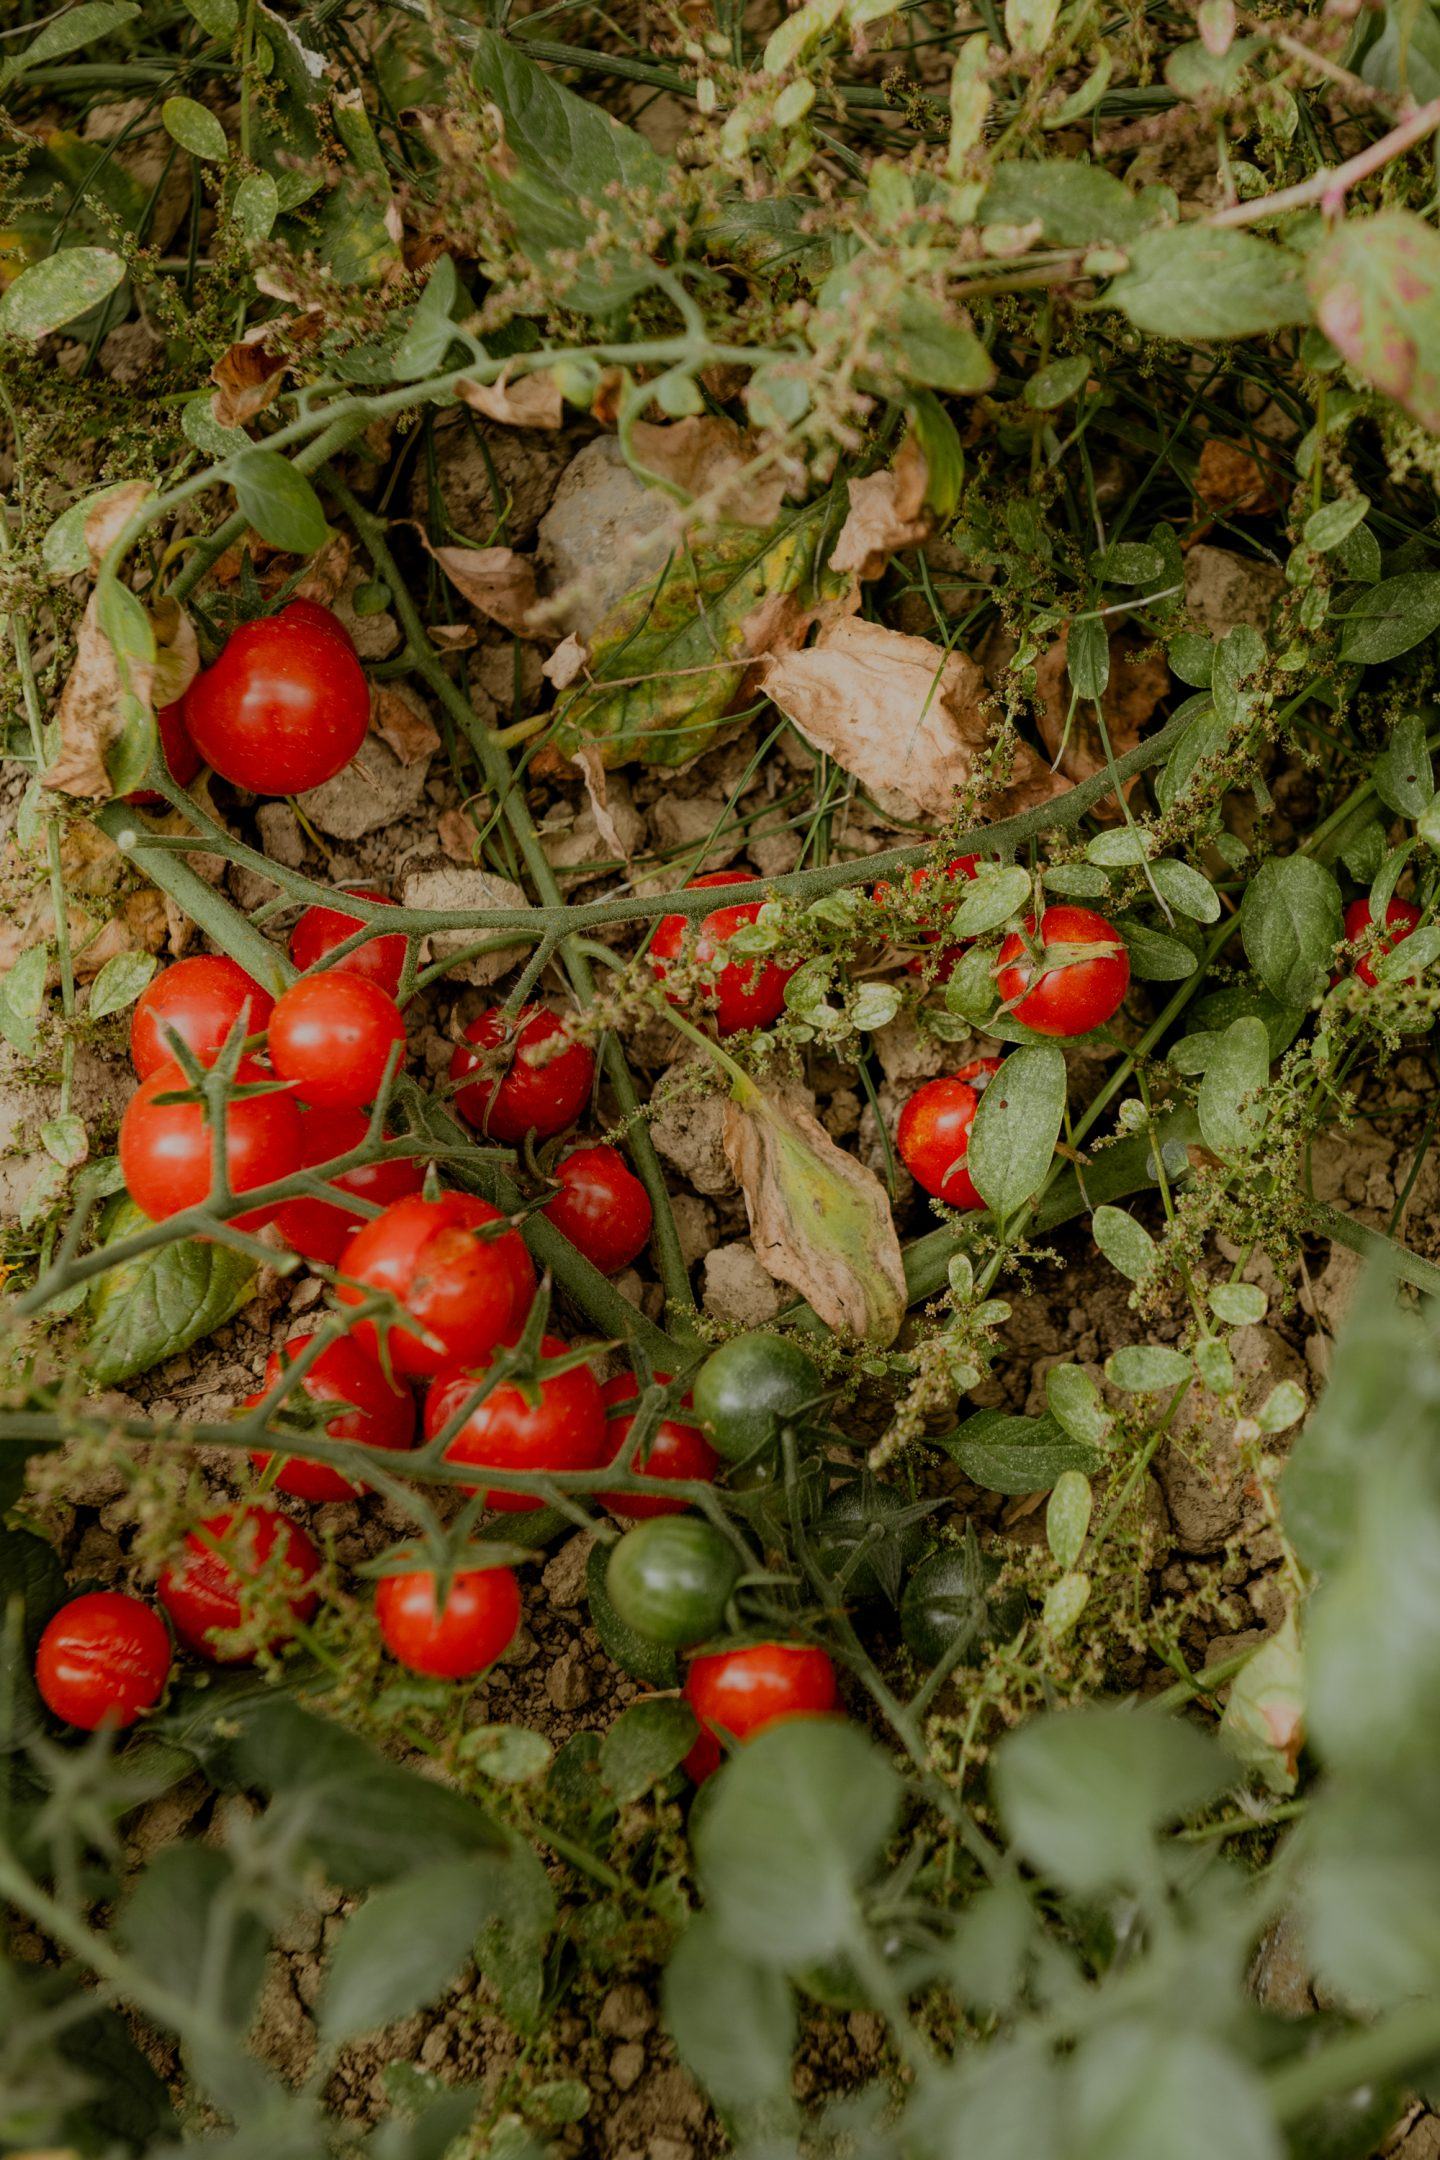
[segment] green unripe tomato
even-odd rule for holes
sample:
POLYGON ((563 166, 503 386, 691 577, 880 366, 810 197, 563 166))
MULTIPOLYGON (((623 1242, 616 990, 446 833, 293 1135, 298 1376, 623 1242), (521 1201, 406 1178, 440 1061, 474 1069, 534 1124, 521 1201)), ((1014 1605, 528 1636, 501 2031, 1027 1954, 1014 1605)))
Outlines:
POLYGON ((613 1546, 604 1585, 614 1611, 626 1626, 647 1639, 674 1648, 684 1648, 716 1633, 723 1623, 726 1606, 741 1568, 736 1553, 722 1533, 697 1516, 655 1516, 635 1525, 613 1546))
POLYGON ((736 1463, 773 1444, 781 1427, 815 1404, 824 1387, 817 1367, 796 1341, 774 1334, 757 1332, 735 1337, 712 1352, 693 1382, 692 1398, 695 1417, 719 1455, 736 1463))
POLYGON ((826 1502, 815 1526, 815 1542, 828 1573, 842 1583, 846 1602, 860 1603, 884 1596, 897 1603, 902 1578, 924 1552, 933 1535, 925 1520, 914 1516, 907 1496, 894 1488, 858 1480, 839 1488, 826 1502))
POLYGON ((988 1592, 1001 1571, 1000 1562, 980 1556, 976 1550, 951 1546, 940 1549, 923 1562, 907 1582, 900 1606, 901 1632, 907 1646, 921 1664, 932 1667, 952 1652, 963 1660, 969 1650, 1012 1636, 1025 1616, 1024 1592, 1015 1591, 995 1603, 988 1592), (965 1649, 955 1648, 963 1636, 965 1649))

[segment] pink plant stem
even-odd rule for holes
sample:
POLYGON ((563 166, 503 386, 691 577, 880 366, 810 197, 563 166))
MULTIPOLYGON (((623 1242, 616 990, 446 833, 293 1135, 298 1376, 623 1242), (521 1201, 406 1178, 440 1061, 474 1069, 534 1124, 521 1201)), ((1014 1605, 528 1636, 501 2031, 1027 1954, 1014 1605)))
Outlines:
POLYGON ((1243 227, 1318 201, 1327 218, 1340 213, 1348 190, 1440 128, 1440 97, 1420 107, 1383 137, 1333 171, 1322 170, 1309 180, 1273 194, 1223 209, 1204 221, 1215 227, 1243 227))

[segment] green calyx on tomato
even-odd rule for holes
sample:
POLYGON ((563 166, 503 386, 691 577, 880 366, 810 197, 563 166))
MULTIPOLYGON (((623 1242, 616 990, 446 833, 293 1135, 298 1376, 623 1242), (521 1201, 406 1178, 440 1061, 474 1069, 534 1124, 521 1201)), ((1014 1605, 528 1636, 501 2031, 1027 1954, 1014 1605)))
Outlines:
POLYGON ((607 1595, 620 1620, 639 1635, 674 1648, 686 1647, 714 1635, 723 1624, 726 1607, 740 1572, 740 1559, 726 1537, 709 1523, 693 1516, 662 1516, 639 1523, 625 1533, 610 1554, 605 1583, 607 1595))
POLYGON ((692 1398, 696 1420, 717 1452, 729 1462, 740 1462, 775 1444, 782 1428, 816 1408, 824 1386, 817 1366, 797 1342, 775 1334, 758 1332, 736 1337, 718 1347, 703 1364, 693 1383, 692 1398))

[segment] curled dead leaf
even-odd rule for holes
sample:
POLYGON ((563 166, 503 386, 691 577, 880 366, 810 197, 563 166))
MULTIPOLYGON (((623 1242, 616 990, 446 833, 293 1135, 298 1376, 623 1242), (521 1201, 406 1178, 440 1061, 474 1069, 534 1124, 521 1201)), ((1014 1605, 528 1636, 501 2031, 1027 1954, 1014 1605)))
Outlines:
MULTIPOLYGON (((80 819, 66 826, 61 847, 67 925, 76 980, 89 982, 110 957, 127 950, 162 951, 166 941, 166 909, 160 893, 149 886, 127 893, 120 890, 131 874, 129 865, 114 843, 92 823, 80 819)), ((24 950, 41 943, 54 944, 56 925, 49 881, 35 885, 35 859, 13 843, 0 862, 0 971, 24 950)))
POLYGON ((576 680, 584 670, 589 660, 589 650, 578 633, 570 632, 542 664, 542 675, 558 690, 563 690, 576 680))
POLYGON ((563 420, 563 397, 553 374, 546 369, 522 375, 512 381, 502 379, 494 384, 483 384, 466 379, 456 385, 457 393, 463 402, 493 421, 510 426, 558 430, 563 420))
POLYGON ((150 694, 156 709, 177 702, 184 694, 199 671, 200 657, 197 636, 193 623, 178 602, 168 596, 161 599, 151 616, 157 654, 150 694))
POLYGON ((441 739, 417 693, 402 683, 378 683, 373 686, 370 727, 406 767, 440 749, 441 739))
MULTIPOLYGON (((1071 688, 1067 671, 1068 630, 1035 663, 1038 730, 1047 752, 1066 780, 1074 784, 1105 769, 1108 761, 1092 704, 1078 700, 1071 712, 1071 688)), ((1162 655, 1148 652, 1134 634, 1121 630, 1110 636, 1110 677, 1101 705, 1111 749, 1117 758, 1137 746, 1143 729, 1170 688, 1169 670, 1162 655)), ((1002 631, 988 641, 982 656, 989 681, 998 688, 1015 649, 1013 637, 1002 631)), ((1119 805, 1109 801, 1096 805, 1093 814, 1103 821, 1120 818, 1119 805)))
POLYGON ((314 600, 323 605, 331 606, 346 584, 353 551, 350 536, 343 531, 332 529, 324 546, 309 562, 295 589, 297 596, 314 600))
POLYGON ((596 744, 581 744, 574 752, 573 761, 581 773, 600 839, 618 861, 630 860, 630 849, 618 829, 608 804, 608 781, 600 746, 596 744))
POLYGON ((1209 509, 1222 513, 1257 514, 1277 508, 1282 498, 1282 480, 1253 450, 1243 445, 1211 437, 1202 446, 1196 476, 1196 492, 1209 509))
POLYGON ((476 861, 477 828, 468 811, 462 808, 450 807, 440 814, 436 827, 436 835, 443 853, 452 862, 470 865, 476 861))
POLYGON ((888 1346, 899 1332, 907 1302, 902 1254, 885 1189, 876 1175, 839 1147, 812 1114, 786 1098, 773 1084, 759 1082, 732 1068, 732 1099, 725 1104, 723 1143, 726 1158, 743 1191, 755 1252, 770 1275, 796 1289, 830 1329, 843 1329, 878 1347, 888 1346))
POLYGON ((914 435, 907 435, 892 467, 849 482, 849 512, 827 564, 832 573, 853 573, 862 581, 880 576, 891 552, 919 544, 929 537, 933 522, 924 508, 930 473, 923 451, 914 435))
POLYGON ((531 619, 538 602, 534 562, 514 549, 501 546, 477 549, 448 545, 434 547, 421 531, 422 543, 470 605, 514 634, 534 639, 544 633, 531 619))
MULTIPOLYGON (((59 738, 57 753, 41 777, 44 787, 82 797, 108 798, 113 792, 107 767, 107 753, 121 731, 121 683, 116 657, 108 638, 100 627, 96 595, 92 592, 81 621, 74 664, 60 694, 56 716, 59 738)), ((154 669, 132 660, 129 669, 131 691, 141 700, 150 698, 154 669)))
POLYGON ((155 493, 152 483, 138 480, 121 486, 97 501, 85 519, 84 540, 92 576, 98 575, 105 556, 131 518, 155 493))
POLYGON ((785 496, 786 476, 771 464, 758 473, 749 471, 760 452, 756 437, 725 416, 697 414, 669 424, 637 422, 631 430, 630 443, 639 464, 691 498, 708 502, 718 520, 767 530, 780 516, 785 496))
POLYGON ((244 427, 278 396, 290 356, 274 347, 272 341, 277 326, 269 323, 250 330, 214 362, 209 375, 216 388, 211 400, 211 412, 217 426, 229 429, 244 427))
MULTIPOLYGON (((765 691, 806 738, 869 787, 899 797, 914 815, 942 820, 953 811, 956 793, 987 763, 994 710, 981 669, 965 654, 856 618, 826 624, 812 647, 780 657, 761 677, 765 691)), ((1063 785, 1026 745, 1016 746, 1007 783, 996 804, 1006 813, 1050 799, 1063 785)))

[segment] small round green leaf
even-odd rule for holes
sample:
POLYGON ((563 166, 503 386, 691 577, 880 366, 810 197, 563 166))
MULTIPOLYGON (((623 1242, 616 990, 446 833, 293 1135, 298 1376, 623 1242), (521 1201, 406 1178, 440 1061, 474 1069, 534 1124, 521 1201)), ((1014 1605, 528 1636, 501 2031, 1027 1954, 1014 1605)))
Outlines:
POLYGON ((183 96, 172 96, 162 103, 161 118, 165 129, 182 148, 200 159, 212 162, 224 162, 228 156, 228 143, 221 123, 209 109, 194 99, 183 96))
POLYGON ((67 248, 25 268, 0 296, 0 333, 36 341, 80 317, 108 297, 124 279, 127 268, 120 257, 108 249, 92 247, 67 248))

